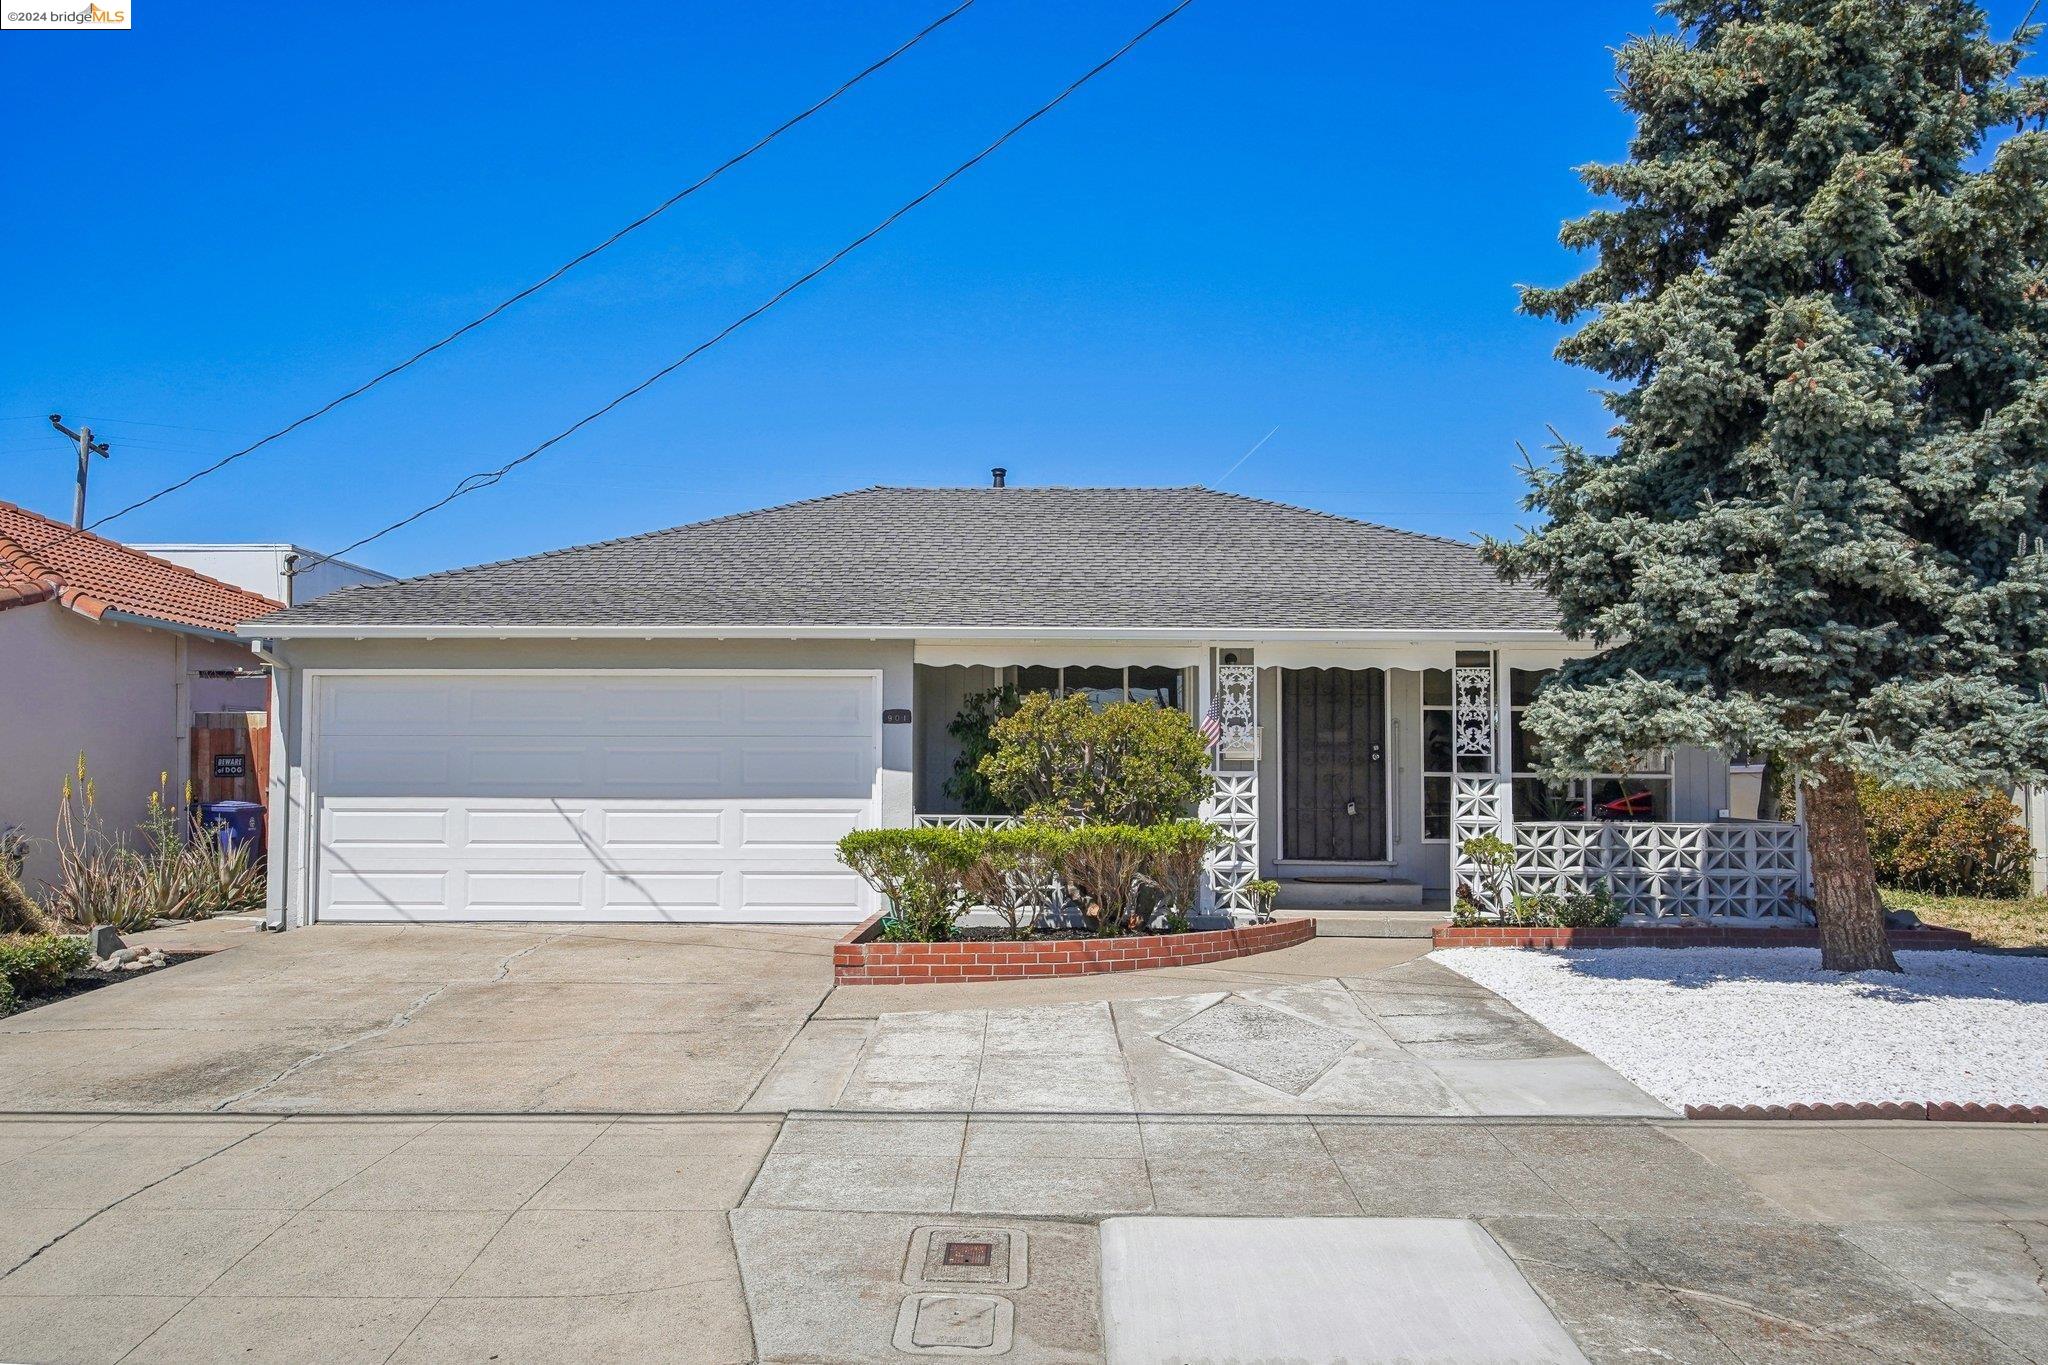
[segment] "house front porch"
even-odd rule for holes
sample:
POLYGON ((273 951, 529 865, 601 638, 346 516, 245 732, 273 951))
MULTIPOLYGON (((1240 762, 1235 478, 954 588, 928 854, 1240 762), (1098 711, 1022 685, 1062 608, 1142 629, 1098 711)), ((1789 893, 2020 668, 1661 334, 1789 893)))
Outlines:
POLYGON ((1319 913, 1450 906, 1461 880, 1473 886, 1475 871, 1456 850, 1474 835, 1497 834, 1516 850, 1516 890, 1536 894, 1608 887, 1629 918, 1794 923, 1803 920, 1806 876, 1803 830, 1733 809, 1727 759, 1691 748, 1657 756, 1632 771, 1546 782, 1520 718, 1544 678, 1569 655, 1556 643, 1389 640, 1334 644, 1270 640, 1205 641, 921 643, 917 648, 913 716, 915 810, 921 824, 1001 822, 969 781, 974 711, 1000 689, 1086 695, 1097 704, 1139 699, 1182 710, 1199 723, 1213 697, 1219 705, 1223 738, 1212 750, 1215 791, 1203 811, 1223 832, 1211 871, 1215 910, 1241 918, 1255 910, 1246 884, 1264 878, 1281 884, 1281 906, 1319 913))

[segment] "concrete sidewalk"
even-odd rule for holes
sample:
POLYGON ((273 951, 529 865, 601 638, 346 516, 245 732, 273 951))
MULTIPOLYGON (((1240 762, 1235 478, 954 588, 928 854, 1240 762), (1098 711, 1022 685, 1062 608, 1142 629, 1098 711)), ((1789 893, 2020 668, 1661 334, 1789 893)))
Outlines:
POLYGON ((1930 1124, 1716 1125, 1640 1120, 1347 1120, 1297 1117, 1005 1118, 828 1114, 751 1118, 13 1118, 0 1123, 0 1359, 29 1361, 908 1360, 930 1352, 916 1342, 1007 1331, 1015 1361, 1103 1360, 1098 1226, 1119 1215, 1454 1219, 1474 1223, 1500 1247, 1588 1359, 2010 1361, 2048 1357, 2048 1300, 2039 1283, 2048 1231, 2048 1131, 1930 1124), (1003 1264, 945 1266, 932 1238, 1002 1247, 1003 1264))
MULTIPOLYGON (((757 1344, 767 1360, 911 1360, 896 1332, 928 1308, 934 1334, 1006 1331, 1026 1360, 1102 1360, 1096 1226, 1116 1215, 1335 1220, 1444 1219, 1474 1223, 1499 1247, 1589 1361, 1777 1362, 1786 1360, 2013 1361, 2048 1358, 2048 1297, 2040 1281, 2048 1228, 2048 1132, 1897 1125, 1834 1125, 1824 1131, 1625 1120, 1599 1122, 1434 1120, 914 1118, 838 1114, 792 1116, 732 1224, 757 1344), (941 1316, 909 1269, 930 1236, 986 1243, 998 1237, 1029 1245, 1030 1279, 1017 1289, 954 1282, 941 1316)), ((1311 1270, 1280 1257, 1209 1285, 1214 1297, 1279 1295, 1311 1270)), ((1371 1297, 1376 1278, 1361 1275, 1345 1292, 1371 1297)), ((1496 1305, 1475 1299, 1465 1316, 1482 1320, 1496 1305)))

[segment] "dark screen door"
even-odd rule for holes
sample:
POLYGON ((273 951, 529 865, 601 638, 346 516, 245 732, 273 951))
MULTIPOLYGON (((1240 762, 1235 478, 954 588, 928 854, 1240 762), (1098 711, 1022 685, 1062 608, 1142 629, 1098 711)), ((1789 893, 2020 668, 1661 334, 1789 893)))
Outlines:
POLYGON ((1343 862, 1377 861, 1386 858, 1385 675, 1382 670, 1308 669, 1282 671, 1283 858, 1343 862))

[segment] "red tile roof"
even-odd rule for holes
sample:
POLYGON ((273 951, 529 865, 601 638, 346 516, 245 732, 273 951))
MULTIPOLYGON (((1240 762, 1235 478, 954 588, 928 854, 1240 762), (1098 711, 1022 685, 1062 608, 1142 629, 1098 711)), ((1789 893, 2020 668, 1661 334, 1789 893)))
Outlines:
POLYGON ((112 611, 184 627, 227 633, 242 622, 282 610, 282 604, 88 532, 83 532, 0 500, 0 610, 52 600, 95 620, 112 611))

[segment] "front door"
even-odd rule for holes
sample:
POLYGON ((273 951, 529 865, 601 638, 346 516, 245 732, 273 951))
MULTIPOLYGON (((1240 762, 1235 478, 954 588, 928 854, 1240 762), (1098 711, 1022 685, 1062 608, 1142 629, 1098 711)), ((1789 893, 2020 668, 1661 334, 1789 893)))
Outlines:
POLYGON ((1361 863, 1385 859, 1387 853, 1385 683, 1384 670, 1306 669, 1282 671, 1281 735, 1283 859, 1361 863))

